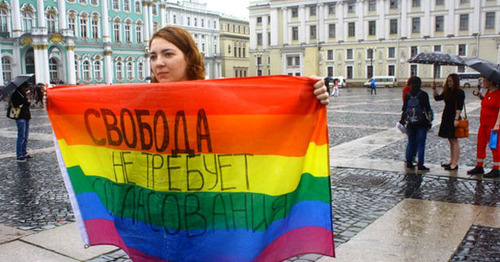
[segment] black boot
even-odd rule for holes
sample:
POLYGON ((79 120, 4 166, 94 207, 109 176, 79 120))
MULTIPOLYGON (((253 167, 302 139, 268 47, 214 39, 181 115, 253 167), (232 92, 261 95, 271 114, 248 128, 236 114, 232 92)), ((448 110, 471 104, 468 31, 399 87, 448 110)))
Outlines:
POLYGON ((500 177, 500 171, 496 169, 492 169, 489 173, 483 175, 484 178, 496 178, 500 177))
POLYGON ((479 167, 477 166, 472 169, 468 171, 467 172, 468 175, 473 175, 484 174, 484 169, 483 167, 479 167))

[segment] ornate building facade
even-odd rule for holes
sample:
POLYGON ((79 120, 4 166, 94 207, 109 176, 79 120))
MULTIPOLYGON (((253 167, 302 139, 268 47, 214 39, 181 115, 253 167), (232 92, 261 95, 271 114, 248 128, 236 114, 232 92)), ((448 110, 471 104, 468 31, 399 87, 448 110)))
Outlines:
POLYGON ((396 76, 399 81, 404 81, 411 75, 418 75, 427 81, 435 77, 442 81, 449 73, 468 69, 445 66, 434 68, 429 65, 410 64, 406 61, 418 52, 441 51, 466 57, 479 57, 496 63, 500 63, 500 0, 323 0, 307 1, 282 0, 278 1, 253 1, 250 6, 250 75, 288 74, 293 75, 327 75, 344 76, 352 83, 360 83, 374 75, 387 75, 396 76))
POLYGON ((218 78, 223 76, 220 37, 220 13, 207 10, 206 5, 195 0, 173 1, 139 0, 108 0, 104 1, 90 0, 1 0, 0 5, 0 56, 1 60, 0 75, 0 85, 4 85, 19 74, 34 73, 36 82, 47 83, 83 84, 144 82, 150 72, 148 52, 150 36, 159 29, 169 24, 181 26, 191 32, 204 58, 207 78, 218 78))
POLYGON ((248 21, 242 20, 234 17, 223 15, 220 19, 220 37, 222 61, 223 61, 222 70, 222 74, 224 78, 237 77, 244 77, 248 76, 249 64, 249 25, 248 21))

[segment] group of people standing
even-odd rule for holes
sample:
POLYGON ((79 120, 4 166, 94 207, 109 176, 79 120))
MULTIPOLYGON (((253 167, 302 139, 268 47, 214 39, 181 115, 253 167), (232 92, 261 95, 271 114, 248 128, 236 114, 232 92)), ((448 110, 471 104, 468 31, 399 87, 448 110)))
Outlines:
MULTIPOLYGON (((403 112, 400 122, 406 126, 408 138, 405 159, 407 168, 414 168, 414 160, 418 152, 418 159, 417 168, 421 171, 427 171, 430 169, 424 166, 425 147, 427 132, 432 126, 433 114, 429 101, 429 97, 427 93, 421 89, 421 79, 415 75, 409 78, 403 90, 403 97, 404 101, 402 110, 403 112)), ((500 149, 496 146, 490 147, 493 154, 493 167, 491 171, 485 174, 483 167, 490 135, 498 134, 500 123, 500 97, 499 84, 487 78, 483 77, 483 88, 487 90, 484 97, 480 91, 474 94, 481 99, 480 128, 479 126, 477 145, 477 163, 475 167, 467 172, 470 175, 477 175, 484 174, 483 177, 490 178, 500 177, 499 169, 500 167, 500 149)), ((459 169, 460 147, 459 141, 455 133, 455 128, 458 126, 462 111, 466 110, 465 105, 465 93, 460 87, 459 75, 453 73, 448 76, 444 84, 442 92, 439 94, 434 83, 432 87, 432 91, 435 101, 444 101, 445 105, 442 115, 438 136, 448 140, 450 156, 449 161, 441 164, 444 169, 450 171, 459 169)))

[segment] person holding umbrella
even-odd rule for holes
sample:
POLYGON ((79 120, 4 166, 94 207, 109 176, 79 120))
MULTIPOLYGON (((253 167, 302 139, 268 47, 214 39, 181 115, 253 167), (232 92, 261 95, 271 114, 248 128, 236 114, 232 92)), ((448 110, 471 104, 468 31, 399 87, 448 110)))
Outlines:
POLYGON ((480 92, 474 93, 481 101, 480 123, 477 141, 477 152, 476 156, 477 160, 475 167, 467 172, 470 175, 484 174, 483 177, 488 178, 495 178, 500 177, 500 151, 498 139, 495 143, 491 141, 489 145, 493 155, 493 167, 491 171, 485 174, 484 173, 484 161, 486 157, 486 149, 491 136, 496 135, 497 137, 500 127, 500 67, 492 64, 486 61, 480 61, 474 58, 466 61, 468 65, 482 74, 483 88, 487 90, 486 94, 483 96, 480 92))
POLYGON ((460 147, 458 139, 455 136, 455 128, 458 124, 458 120, 460 119, 460 114, 464 106, 465 96, 464 90, 460 89, 459 78, 457 74, 453 73, 448 76, 445 83, 441 94, 437 94, 435 82, 432 86, 433 96, 436 101, 440 101, 444 100, 445 106, 438 135, 443 138, 447 138, 450 145, 450 159, 448 162, 441 165, 445 170, 458 170, 458 162, 460 155, 460 147))
POLYGON ((29 122, 31 118, 30 107, 30 103, 27 95, 27 91, 32 85, 28 82, 24 82, 12 94, 10 99, 14 108, 21 108, 18 118, 14 120, 16 120, 17 127, 17 131, 16 153, 17 161, 24 162, 31 157, 27 152, 27 147, 29 131, 29 122))

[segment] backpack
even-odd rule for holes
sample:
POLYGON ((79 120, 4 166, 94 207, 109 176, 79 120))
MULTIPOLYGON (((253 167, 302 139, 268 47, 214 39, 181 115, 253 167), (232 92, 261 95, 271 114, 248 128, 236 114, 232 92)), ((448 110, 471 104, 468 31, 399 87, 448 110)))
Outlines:
POLYGON ((410 99, 408 100, 406 109, 404 113, 406 126, 414 126, 428 124, 429 120, 421 104, 420 105, 419 95, 420 95, 422 91, 420 89, 416 94, 412 95, 413 94, 409 93, 410 99))

